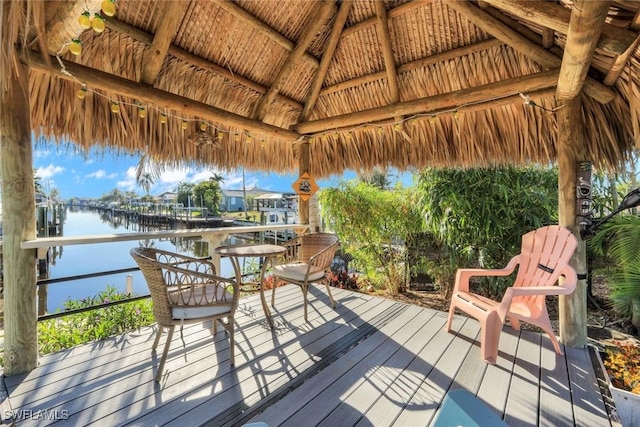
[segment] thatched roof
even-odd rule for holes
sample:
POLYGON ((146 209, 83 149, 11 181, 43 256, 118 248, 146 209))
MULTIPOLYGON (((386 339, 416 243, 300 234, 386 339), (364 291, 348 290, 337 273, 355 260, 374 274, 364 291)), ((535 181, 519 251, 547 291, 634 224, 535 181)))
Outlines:
POLYGON ((433 0, 429 1, 383 0, 327 1, 285 0, 195 1, 117 0, 115 17, 105 17, 106 31, 82 30, 77 19, 84 10, 99 12, 101 0, 3 2, 3 84, 17 59, 30 66, 31 125, 36 135, 81 147, 110 146, 122 151, 145 153, 159 161, 208 163, 224 170, 243 166, 251 170, 290 172, 298 169, 298 143, 309 138, 312 176, 326 176, 347 169, 358 170, 392 166, 405 170, 433 166, 545 163, 556 160, 558 132, 557 113, 564 103, 558 95, 558 81, 582 83, 561 73, 574 52, 593 41, 595 48, 582 94, 586 145, 577 149, 598 166, 617 167, 640 138, 638 19, 639 1, 610 1, 606 23, 587 39, 568 42, 572 15, 578 14, 569 1, 486 0, 481 2, 433 0), (73 38, 83 41, 79 57, 68 52, 73 38), (76 94, 85 84, 87 91, 83 100, 76 94), (119 102, 119 112, 111 112, 112 102, 119 102), (146 117, 139 118, 139 107, 145 108, 146 117))

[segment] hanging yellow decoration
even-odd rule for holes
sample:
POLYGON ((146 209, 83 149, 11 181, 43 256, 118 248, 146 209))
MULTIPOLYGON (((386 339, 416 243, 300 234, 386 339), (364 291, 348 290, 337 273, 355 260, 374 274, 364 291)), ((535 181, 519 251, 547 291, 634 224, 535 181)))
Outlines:
POLYGON ((160 119, 160 123, 165 124, 167 123, 167 115, 165 114, 161 114, 160 119))
POLYGON ((207 128, 207 124, 205 122, 201 122, 200 125, 200 130, 204 132, 207 128))
POLYGON ((116 11, 115 1, 111 0, 104 0, 101 5, 101 9, 104 15, 110 17, 114 16, 116 11))
POLYGON ((182 130, 186 130, 188 127, 188 122, 185 120, 183 120, 182 123, 182 130))
POLYGON ((222 140, 223 136, 223 133, 219 131, 217 134, 218 139, 221 140, 222 140))
POLYGON ((95 14, 94 18, 91 23, 91 25, 93 29, 96 33, 102 33, 105 29, 105 24, 104 20, 101 15, 97 14, 95 14))
POLYGON ((120 109, 119 107, 119 103, 115 101, 112 101, 111 108, 111 112, 115 114, 119 113, 120 109))
POLYGON ((78 39, 73 39, 70 45, 69 46, 69 50, 72 54, 77 56, 81 54, 82 50, 82 42, 78 39))
POLYGON ((139 107, 138 110, 138 114, 140 118, 145 118, 147 114, 146 111, 147 110, 143 107, 139 107))
POLYGON ((91 28, 91 21, 90 12, 86 11, 81 14, 78 21, 80 25, 83 29, 87 29, 91 28))
POLYGON ((85 99, 87 93, 87 89, 83 87, 84 88, 79 89, 76 93, 77 97, 80 99, 85 99))

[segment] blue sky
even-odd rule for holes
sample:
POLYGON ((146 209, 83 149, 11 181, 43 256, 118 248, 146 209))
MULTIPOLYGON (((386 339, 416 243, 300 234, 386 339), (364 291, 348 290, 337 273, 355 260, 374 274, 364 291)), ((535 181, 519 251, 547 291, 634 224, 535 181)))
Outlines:
MULTIPOLYGON (((34 167, 42 185, 48 191, 56 187, 62 198, 81 197, 99 198, 115 188, 125 191, 133 191, 141 195, 146 192, 135 183, 135 169, 140 157, 124 155, 93 155, 86 159, 80 154, 75 154, 69 149, 52 144, 39 143, 34 146, 33 157, 34 167)), ((213 168, 201 168, 192 167, 188 168, 166 170, 149 191, 153 196, 168 191, 174 191, 180 182, 197 183, 207 179, 214 173, 219 173, 224 176, 223 188, 234 189, 242 189, 242 170, 229 173, 219 171, 213 168)), ((272 191, 293 192, 291 185, 297 178, 297 174, 283 175, 245 172, 245 180, 247 187, 254 185, 263 189, 272 191)), ((317 180, 320 188, 335 186, 343 179, 353 179, 356 175, 352 172, 347 172, 342 176, 335 176, 325 180, 317 180)), ((398 178, 406 187, 411 185, 411 174, 390 177, 393 183, 398 178)))

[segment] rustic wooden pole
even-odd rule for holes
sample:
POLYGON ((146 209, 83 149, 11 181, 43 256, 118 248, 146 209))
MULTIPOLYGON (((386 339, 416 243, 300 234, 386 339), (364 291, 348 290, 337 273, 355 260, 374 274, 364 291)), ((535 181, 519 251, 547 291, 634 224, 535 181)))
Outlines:
MULTIPOLYGON (((575 148, 584 146, 584 123, 582 118, 580 97, 564 101, 564 107, 559 110, 557 115, 559 132, 558 145, 559 195, 559 224, 570 229, 579 237, 580 233, 576 218, 576 205, 577 201, 576 190, 577 165, 580 157, 575 148)), ((587 342, 587 330, 586 326, 587 312, 587 287, 586 280, 579 280, 576 289, 573 294, 559 297, 559 327, 560 341, 566 345, 573 347, 584 347, 587 342)), ((584 241, 579 238, 579 244, 571 260, 571 264, 576 270, 578 274, 586 273, 586 246, 584 241)))
POLYGON ((29 72, 27 67, 18 63, 12 70, 7 90, 1 94, 0 107, 0 118, 2 195, 4 298, 4 325, 5 331, 4 374, 8 376, 31 371, 37 366, 37 326, 35 250, 23 250, 20 246, 21 241, 34 239, 36 234, 35 223, 35 198, 28 91, 29 72))
MULTIPOLYGON (((299 149, 300 151, 299 164, 299 175, 310 172, 310 144, 308 138, 305 138, 301 141, 299 149)), ((309 201, 299 198, 298 202, 299 222, 301 224, 309 224, 309 201)))

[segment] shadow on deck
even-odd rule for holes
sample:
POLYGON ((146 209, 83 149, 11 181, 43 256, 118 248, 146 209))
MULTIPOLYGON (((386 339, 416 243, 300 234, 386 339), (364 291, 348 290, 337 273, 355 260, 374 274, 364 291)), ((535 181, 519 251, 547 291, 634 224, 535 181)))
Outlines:
POLYGON ((454 322, 455 334, 443 331, 446 313, 338 289, 333 290, 338 306, 332 310, 323 288, 310 288, 309 323, 302 320, 301 293, 296 286, 279 287, 273 312, 277 328, 268 330, 257 294, 241 300, 236 332, 236 367, 229 367, 228 341, 222 331, 212 337, 209 324, 184 327, 185 350, 176 332, 161 384, 152 381, 159 357, 150 351, 155 328, 146 328, 136 332, 42 357, 39 366, 29 374, 3 378, 5 395, 1 416, 7 422, 15 421, 19 425, 186 425, 232 426, 260 420, 272 426, 429 426, 448 390, 464 388, 476 395, 509 425, 599 426, 612 425, 600 391, 588 349, 565 348, 566 356, 556 356, 547 337, 528 331, 516 332, 506 327, 501 339, 498 364, 488 365, 479 358, 478 322, 458 315, 454 322))

